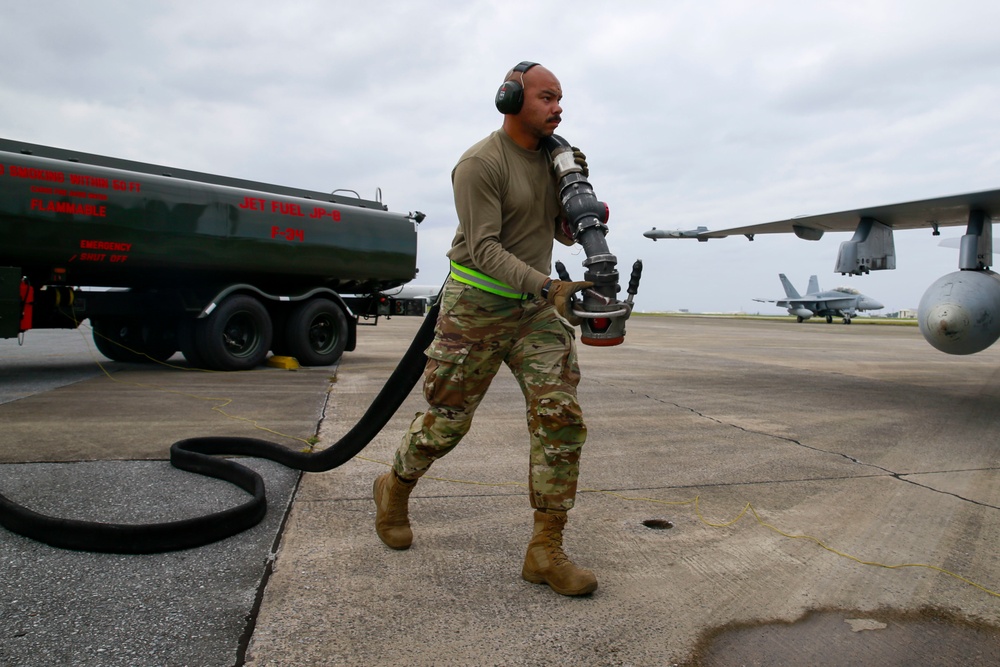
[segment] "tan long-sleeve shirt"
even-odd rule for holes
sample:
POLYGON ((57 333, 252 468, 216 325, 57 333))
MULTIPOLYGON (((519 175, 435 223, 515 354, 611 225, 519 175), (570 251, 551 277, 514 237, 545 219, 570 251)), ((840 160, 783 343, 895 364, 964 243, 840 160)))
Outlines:
POLYGON ((569 246, 573 242, 558 233, 561 210, 555 178, 548 153, 544 150, 531 151, 518 146, 501 128, 474 145, 464 153, 451 174, 459 225, 448 256, 453 261, 486 274, 523 292, 537 294, 551 271, 552 245, 554 238, 569 246))

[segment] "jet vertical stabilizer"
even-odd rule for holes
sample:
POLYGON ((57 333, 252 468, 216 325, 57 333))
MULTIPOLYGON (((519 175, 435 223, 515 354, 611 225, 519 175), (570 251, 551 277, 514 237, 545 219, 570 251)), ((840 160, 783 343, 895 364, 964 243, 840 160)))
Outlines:
POLYGON ((791 283, 784 274, 779 274, 780 280, 783 286, 787 297, 791 299, 798 299, 802 297, 800 295, 791 283))
POLYGON ((806 294, 815 294, 821 292, 818 283, 818 278, 816 275, 812 275, 809 280, 807 289, 806 294))

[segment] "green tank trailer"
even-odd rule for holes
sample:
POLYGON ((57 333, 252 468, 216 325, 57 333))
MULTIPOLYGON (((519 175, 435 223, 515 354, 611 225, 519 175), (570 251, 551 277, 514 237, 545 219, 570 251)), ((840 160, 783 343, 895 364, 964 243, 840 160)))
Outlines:
POLYGON ((424 214, 391 212, 380 202, 342 194, 311 191, 0 139, 0 338, 18 337, 33 328, 74 328, 89 319, 97 349, 114 361, 164 361, 180 350, 192 365, 220 370, 245 370, 261 364, 270 352, 294 357, 303 365, 330 365, 355 346, 359 319, 376 321, 380 315, 424 314, 423 301, 396 299, 381 293, 409 282, 416 276, 417 226, 424 214))

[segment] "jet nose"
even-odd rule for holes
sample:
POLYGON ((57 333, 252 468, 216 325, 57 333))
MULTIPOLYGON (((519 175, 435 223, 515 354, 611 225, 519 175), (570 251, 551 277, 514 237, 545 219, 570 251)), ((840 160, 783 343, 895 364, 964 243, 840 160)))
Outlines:
POLYGON ((872 310, 876 310, 885 308, 883 304, 873 299, 868 299, 868 304, 867 309, 872 310))

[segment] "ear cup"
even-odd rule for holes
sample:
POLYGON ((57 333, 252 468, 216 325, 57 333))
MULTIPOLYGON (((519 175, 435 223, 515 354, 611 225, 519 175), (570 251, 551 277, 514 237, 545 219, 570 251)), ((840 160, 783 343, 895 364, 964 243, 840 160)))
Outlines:
POLYGON ((502 114, 516 114, 522 109, 524 98, 522 85, 516 81, 506 81, 500 87, 497 92, 495 100, 496 107, 502 114))
POLYGON ((522 61, 512 69, 512 76, 516 73, 520 75, 520 82, 512 79, 505 81, 498 90, 495 97, 495 104, 498 110, 504 114, 518 114, 523 106, 524 99, 523 74, 538 63, 528 61, 522 61))

